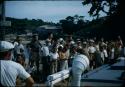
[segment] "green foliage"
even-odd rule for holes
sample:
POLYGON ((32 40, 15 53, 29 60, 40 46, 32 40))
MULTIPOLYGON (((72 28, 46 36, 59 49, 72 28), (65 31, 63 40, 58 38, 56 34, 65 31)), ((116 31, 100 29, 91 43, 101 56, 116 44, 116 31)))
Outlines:
POLYGON ((60 23, 63 29, 63 32, 67 34, 73 34, 73 33, 78 31, 84 27, 85 24, 86 26, 86 23, 84 19, 83 18, 85 17, 76 15, 74 16, 75 17, 69 16, 62 20, 60 20, 60 23))
POLYGON ((7 17, 6 20, 11 21, 11 27, 8 27, 6 33, 11 33, 22 34, 23 32, 23 34, 27 32, 28 31, 32 32, 33 31, 40 26, 44 25, 45 24, 56 25, 54 23, 48 22, 44 22, 43 20, 39 19, 35 20, 37 19, 31 19, 33 20, 29 19, 25 18, 26 19, 19 19, 7 17))
POLYGON ((85 5, 91 4, 92 5, 88 13, 93 16, 97 16, 98 17, 99 16, 99 12, 101 12, 101 11, 105 13, 109 16, 113 14, 117 11, 119 3, 120 3, 120 0, 83 0, 82 4, 85 5), (106 12, 105 7, 109 7, 109 11, 107 11, 106 12))
MULTIPOLYGON (((116 35, 120 35, 123 39, 124 37, 125 30, 124 32, 123 28, 124 30, 124 24, 123 24, 125 16, 125 14, 124 10, 125 6, 123 0, 83 0, 82 4, 84 5, 82 6, 86 5, 91 4, 91 7, 89 11, 87 12, 91 15, 89 16, 96 16, 97 18, 98 19, 99 19, 99 15, 101 14, 99 14, 101 11, 107 14, 107 18, 100 27, 96 26, 95 30, 93 29, 92 30, 97 32, 102 36, 106 37, 107 38, 113 38, 118 36, 116 35), (107 12, 105 9, 105 7, 108 7, 109 9, 107 12)), ((92 26, 90 26, 92 29, 93 23, 92 26)), ((89 29, 88 29, 88 30, 92 31, 89 29)), ((97 21, 96 23, 98 23, 97 21)))

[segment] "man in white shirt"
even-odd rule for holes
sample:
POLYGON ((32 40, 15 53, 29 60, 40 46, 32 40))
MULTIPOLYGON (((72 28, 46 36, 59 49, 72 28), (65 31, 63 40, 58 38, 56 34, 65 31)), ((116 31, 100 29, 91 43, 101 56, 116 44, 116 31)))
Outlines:
POLYGON ((57 72, 57 61, 59 57, 59 55, 57 51, 57 48, 55 47, 53 47, 53 49, 50 53, 50 74, 53 74, 57 72))
POLYGON ((17 55, 20 54, 24 55, 25 58, 25 54, 24 51, 25 51, 23 43, 22 45, 22 40, 20 39, 19 38, 17 42, 18 44, 14 46, 14 52, 15 62, 17 59, 17 55))
POLYGON ((30 74, 27 73, 23 67, 23 66, 15 62, 10 60, 11 59, 12 49, 14 48, 13 44, 9 43, 11 42, 4 41, 0 41, 0 69, 1 67, 0 74, 0 84, 3 86, 7 86, 12 87, 16 86, 16 81, 17 77, 19 77, 25 80, 26 82, 26 87, 32 87, 34 83, 34 81, 31 77, 30 74))
POLYGON ((96 48, 94 46, 94 40, 90 40, 90 46, 88 48, 89 55, 90 59, 89 57, 90 61, 90 69, 91 67, 92 71, 95 66, 95 56, 96 48))
POLYGON ((50 73, 50 65, 49 67, 50 63, 50 55, 49 57, 50 54, 48 44, 47 43, 49 42, 46 42, 41 49, 42 53, 42 58, 43 70, 42 75, 43 73, 43 81, 44 83, 47 79, 47 77, 50 73))
MULTIPOLYGON (((29 42, 30 46, 31 51, 30 49, 31 53, 30 63, 30 67, 34 68, 35 66, 36 68, 37 75, 38 74, 40 74, 39 67, 40 63, 39 65, 40 61, 39 63, 40 59, 40 52, 42 45, 41 47, 41 43, 40 43, 38 34, 34 34, 32 37, 32 39, 30 43, 29 42)), ((39 77, 38 79, 40 79, 39 77)))

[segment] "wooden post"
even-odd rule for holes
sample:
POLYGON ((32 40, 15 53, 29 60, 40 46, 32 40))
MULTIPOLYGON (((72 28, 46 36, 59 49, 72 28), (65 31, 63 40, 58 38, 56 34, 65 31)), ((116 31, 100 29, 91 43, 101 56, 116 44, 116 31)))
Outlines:
MULTIPOLYGON (((5 21, 5 2, 3 0, 0 5, 1 6, 0 11, 1 9, 1 15, 0 13, 1 16, 0 21, 1 23, 5 21)), ((0 25, 1 29, 0 27, 0 40, 4 40, 5 38, 4 39, 5 31, 5 26, 0 25)))

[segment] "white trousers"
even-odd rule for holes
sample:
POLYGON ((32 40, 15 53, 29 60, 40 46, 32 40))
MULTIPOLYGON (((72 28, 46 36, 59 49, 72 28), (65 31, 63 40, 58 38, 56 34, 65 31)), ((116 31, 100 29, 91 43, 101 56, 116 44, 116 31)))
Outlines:
POLYGON ((83 72, 85 69, 84 69, 84 65, 78 62, 77 62, 73 64, 72 69, 72 76, 71 83, 71 87, 73 86, 80 87, 81 80, 81 76, 83 72), (81 68, 82 65, 83 67, 81 68), (79 67, 79 66, 80 66, 81 67, 79 67))

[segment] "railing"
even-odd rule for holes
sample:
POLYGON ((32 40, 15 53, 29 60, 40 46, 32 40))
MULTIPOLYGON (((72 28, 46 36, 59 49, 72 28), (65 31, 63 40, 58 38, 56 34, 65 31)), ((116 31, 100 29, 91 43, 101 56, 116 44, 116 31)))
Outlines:
POLYGON ((69 69, 58 72, 48 76, 47 79, 46 85, 49 87, 53 87, 54 85, 55 84, 63 80, 64 80, 69 77, 71 68, 69 68, 69 69))
MULTIPOLYGON (((55 84, 69 77, 71 69, 70 67, 68 70, 64 70, 56 73, 48 76, 47 79, 46 85, 49 87, 53 87, 54 85, 55 84)), ((87 77, 90 76, 100 71, 105 69, 106 68, 110 66, 111 65, 107 64, 102 66, 101 66, 92 71, 89 72, 83 75, 82 78, 89 78, 87 77)), ((122 61, 124 59, 125 61, 125 58, 120 58, 122 61)), ((83 79, 80 80, 82 81, 83 79)))

